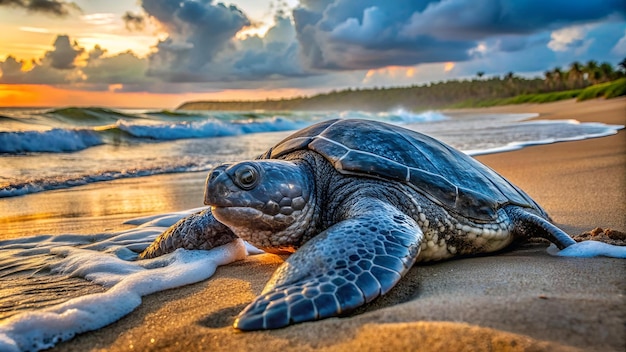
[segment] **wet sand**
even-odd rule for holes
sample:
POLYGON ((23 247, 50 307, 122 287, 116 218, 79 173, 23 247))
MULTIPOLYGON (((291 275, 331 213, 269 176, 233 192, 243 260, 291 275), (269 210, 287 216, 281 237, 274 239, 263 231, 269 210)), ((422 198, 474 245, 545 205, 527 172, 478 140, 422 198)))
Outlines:
MULTIPOLYGON (((109 350, 113 351, 260 350, 308 351, 313 350, 356 350, 487 351, 496 350, 525 351, 626 351, 626 280, 626 261, 606 258, 585 259, 552 257, 545 252, 546 244, 530 244, 496 255, 415 266, 390 293, 350 316, 297 325, 274 331, 241 333, 231 327, 234 318, 261 290, 282 259, 278 256, 267 254, 250 257, 246 260, 218 268, 216 275, 206 281, 148 296, 134 313, 102 329, 84 334, 57 346, 58 351, 109 350)), ((478 157, 484 162, 524 189, 544 207, 561 227, 573 234, 599 226, 626 231, 626 133, 622 130, 615 136, 526 148, 519 151, 478 157)), ((541 105, 510 106, 479 110, 479 112, 540 112, 540 118, 566 118, 622 124, 626 123, 626 98, 607 101, 601 100, 579 103, 570 101, 541 105)), ((202 189, 199 175, 193 178, 175 197, 182 208, 196 207, 197 203, 188 199, 202 189)), ((174 182, 180 175, 164 175, 160 182, 174 182)), ((141 191, 150 194, 149 184, 145 184, 141 191)))
POLYGON ((191 209, 203 206, 203 189, 206 172, 166 174, 147 177, 122 179, 108 182, 100 182, 73 188, 50 191, 3 199, 0 204, 0 240, 39 234, 64 234, 68 233, 85 234, 119 231, 134 227, 123 224, 127 220, 138 217, 191 209))

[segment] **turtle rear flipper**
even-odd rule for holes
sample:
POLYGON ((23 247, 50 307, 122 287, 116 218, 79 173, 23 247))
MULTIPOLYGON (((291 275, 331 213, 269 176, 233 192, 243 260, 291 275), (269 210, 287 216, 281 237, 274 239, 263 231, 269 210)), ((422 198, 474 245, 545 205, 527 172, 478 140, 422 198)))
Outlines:
POLYGON ((576 243, 569 235, 545 219, 526 210, 520 207, 511 205, 504 208, 507 213, 514 224, 515 231, 526 237, 539 237, 544 238, 555 244, 560 250, 576 243))
POLYGON ((309 241, 282 264, 274 274, 260 296, 255 299, 239 316, 233 326, 242 330, 275 329, 294 323, 320 319, 339 315, 350 311, 388 292, 412 266, 418 255, 423 234, 415 221, 394 207, 382 201, 373 199, 362 199, 349 210, 352 216, 334 225, 309 241))

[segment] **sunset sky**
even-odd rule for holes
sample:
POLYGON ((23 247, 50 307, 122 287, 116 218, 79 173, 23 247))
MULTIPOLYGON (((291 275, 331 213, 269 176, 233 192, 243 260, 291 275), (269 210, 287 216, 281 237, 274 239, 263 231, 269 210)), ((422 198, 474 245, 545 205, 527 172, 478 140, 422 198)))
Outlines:
POLYGON ((566 68, 573 61, 607 61, 614 65, 626 57, 626 0, 443 0, 439 1, 419 0, 232 0, 224 3, 208 0, 127 0, 102 1, 88 0, 0 0, 0 106, 89 106, 173 108, 187 100, 242 100, 288 97, 353 87, 402 86, 455 78, 470 78, 481 70, 487 76, 514 73, 527 76, 540 76, 545 70, 560 66, 566 68))

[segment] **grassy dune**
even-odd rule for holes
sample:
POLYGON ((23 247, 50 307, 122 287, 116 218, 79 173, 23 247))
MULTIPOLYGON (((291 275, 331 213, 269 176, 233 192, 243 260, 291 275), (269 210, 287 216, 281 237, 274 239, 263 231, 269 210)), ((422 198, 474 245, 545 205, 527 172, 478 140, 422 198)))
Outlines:
POLYGON ((449 106, 452 108, 460 108, 483 107, 517 104, 534 103, 546 103, 575 98, 580 101, 598 98, 603 98, 608 99, 626 95, 626 78, 622 78, 614 81, 593 85, 585 88, 546 93, 528 94, 523 94, 508 98, 487 99, 479 100, 469 100, 449 106))

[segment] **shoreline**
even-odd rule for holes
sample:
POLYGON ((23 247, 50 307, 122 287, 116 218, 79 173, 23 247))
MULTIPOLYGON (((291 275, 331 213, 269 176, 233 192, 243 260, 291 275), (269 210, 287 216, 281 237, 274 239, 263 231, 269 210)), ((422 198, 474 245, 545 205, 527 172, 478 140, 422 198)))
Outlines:
MULTIPOLYGON (((206 172, 187 172, 185 173, 161 174, 136 178, 125 178, 73 187, 4 198, 0 200, 0 224, 4 229, 0 235, 0 240, 33 235, 70 233, 77 234, 89 234, 124 230, 130 228, 123 223, 132 218, 179 211, 203 206, 202 197, 206 172)), ((626 98, 617 98, 609 100, 599 100, 576 103, 572 100, 545 104, 533 104, 511 105, 477 109, 441 110, 445 114, 453 116, 465 116, 488 113, 497 114, 517 113, 524 114, 530 113, 540 115, 529 120, 554 119, 577 119, 584 122, 598 121, 597 114, 601 114, 604 122, 611 125, 626 125, 626 118, 612 113, 625 104, 626 98), (568 112, 570 106, 576 106, 576 113, 572 114, 568 112), (602 112, 609 111, 609 118, 602 112)), ((480 153, 474 156, 480 160, 492 160, 490 156, 513 153, 519 149, 503 147, 489 152, 480 153)), ((526 144, 519 148, 526 150, 530 147, 536 148, 547 144, 532 145, 526 144)), ((493 165, 497 169, 502 168, 507 169, 507 165, 493 165)), ((514 182, 516 177, 515 172, 506 172, 505 176, 511 173, 514 182)), ((581 230, 579 225, 575 231, 581 230)))
MULTIPOLYGON (((626 230, 626 185, 626 130, 621 129, 614 135, 575 141, 533 146, 500 154, 488 154, 475 157, 480 161, 491 167, 525 191, 546 209, 556 223, 570 234, 576 234, 590 230, 595 227, 611 228, 622 231, 626 230), (538 174, 546 180, 537 180, 538 174)), ((541 114, 531 120, 554 119, 575 119, 581 122, 600 122, 617 125, 626 125, 626 97, 607 100, 596 100, 578 103, 566 101, 547 104, 510 106, 509 110, 504 107, 486 108, 484 112, 535 112, 541 114), (571 112, 568 107, 576 109, 571 112)))
MULTIPOLYGON (((129 315, 105 328, 82 334, 52 350, 168 351, 191 350, 258 350, 261 346, 270 350, 305 351, 320 349, 331 350, 455 350, 568 351, 623 351, 626 345, 623 329, 626 322, 626 305, 624 301, 626 265, 623 260, 607 258, 584 259, 552 257, 545 252, 546 244, 531 244, 499 254, 415 266, 391 292, 350 316, 294 325, 280 330, 240 333, 231 327, 234 318, 261 290, 282 259, 270 254, 250 256, 246 260, 220 267, 211 279, 144 297, 141 306, 129 315)), ((478 156, 479 160, 493 168, 524 190, 551 214, 556 223, 572 235, 599 226, 626 231, 626 193, 626 133, 621 130, 614 136, 528 147, 516 151, 478 156)), ((520 105, 458 111, 451 113, 498 113, 539 112, 538 119, 563 118, 619 124, 626 123, 626 98, 577 103, 569 101, 537 105, 520 105)))

